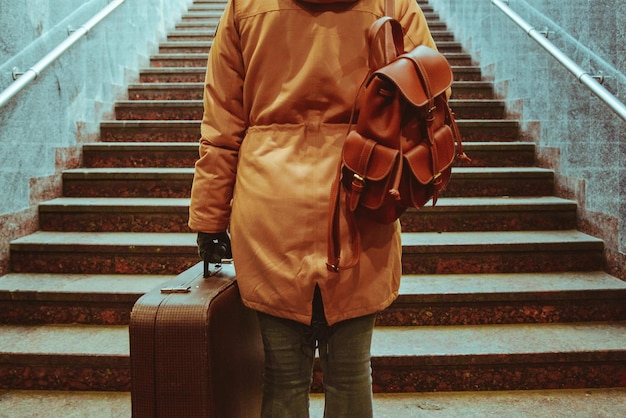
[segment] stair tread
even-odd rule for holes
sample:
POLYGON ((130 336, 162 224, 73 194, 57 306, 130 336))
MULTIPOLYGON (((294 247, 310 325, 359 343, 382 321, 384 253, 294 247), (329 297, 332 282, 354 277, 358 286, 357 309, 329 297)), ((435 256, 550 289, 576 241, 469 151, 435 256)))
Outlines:
POLYGON ((482 325, 438 326, 406 326, 380 327, 375 330, 372 343, 372 356, 377 357, 414 357, 419 356, 440 357, 521 354, 596 352, 626 352, 626 323, 616 322, 614 323, 573 323, 482 325))
MULTIPOLYGON (((452 302, 462 300, 476 301, 499 300, 517 300, 537 298, 538 294, 548 295, 553 299, 573 299, 573 293, 581 293, 581 297, 589 298, 589 292, 594 292, 594 298, 598 298, 598 291, 610 298, 623 297, 626 293, 626 283, 604 272, 589 272, 523 273, 495 274, 471 274, 403 275, 397 304, 405 304, 429 302, 452 302)), ((92 274, 10 273, 0 278, 0 299, 13 300, 75 300, 80 301, 131 300, 159 286, 175 276, 172 275, 92 274)))
POLYGON ((519 300, 524 294, 534 296, 538 293, 548 293, 559 299, 572 299, 572 292, 602 291, 619 292, 610 296, 617 297, 626 295, 626 283, 602 271, 583 272, 550 272, 483 274, 445 274, 403 275, 399 292, 401 302, 424 301, 427 296, 429 300, 449 301, 462 296, 469 296, 477 300, 483 301, 489 299, 519 300), (407 296, 417 296, 411 299, 407 296))
MULTIPOLYGON (((173 168, 169 167, 106 167, 84 168, 80 168, 64 170, 63 173, 69 175, 81 175, 90 173, 95 174, 104 174, 108 173, 113 174, 117 173, 121 174, 130 173, 142 174, 159 173, 193 173, 193 167, 173 168)), ((487 177, 496 174, 500 174, 513 173, 517 176, 525 174, 530 175, 553 173, 553 170, 539 167, 455 167, 452 174, 473 174, 474 176, 487 177)))
MULTIPOLYGON (((448 362, 452 357, 485 356, 495 355, 494 360, 512 361, 504 355, 544 354, 593 353, 626 352, 626 323, 622 322, 598 323, 476 325, 446 326, 409 326, 375 327, 372 343, 372 354, 374 358, 394 358, 400 361, 415 358, 437 358, 448 362)), ((0 325, 0 353, 13 354, 30 354, 79 356, 84 357, 92 355, 115 356, 129 356, 129 345, 128 326, 124 325, 52 325, 0 325)))
POLYGON ((128 325, 96 325, 52 324, 50 325, 34 325, 30 326, 12 325, 0 325, 0 353, 58 355, 77 355, 83 357, 95 355, 114 356, 129 356, 129 348, 128 325))
POLYGON ((23 300, 75 300, 84 301, 88 300, 99 301, 103 300, 102 295, 108 295, 107 301, 116 297, 131 296, 130 300, 151 290, 176 276, 170 275, 103 274, 59 274, 37 273, 9 273, 0 278, 0 299, 23 300))
MULTIPOLYGON (((438 392, 393 394, 375 393, 373 397, 374 416, 378 418, 438 417, 445 416, 449 418, 486 417, 501 417, 503 409, 512 417, 548 416, 553 418, 588 417, 613 417, 626 416, 626 388, 613 388, 609 389, 594 389, 458 392, 438 392)), ((0 401, 5 409, 17 417, 34 416, 78 416, 131 418, 131 392, 33 391, 15 391, 11 390, 0 393, 0 401)), ((323 417, 324 395, 313 393, 311 397, 310 418, 319 418, 323 417)))
POLYGON ((196 246, 196 233, 149 233, 127 232, 58 232, 38 231, 34 233, 12 241, 11 245, 41 245, 52 246, 56 245, 63 246, 80 246, 85 245, 101 247, 105 247, 109 246, 130 248, 163 246, 170 247, 185 246, 183 247, 196 246))
POLYGON ((510 246, 527 246, 531 247, 540 244, 544 246, 552 246, 559 248, 565 245, 577 245, 587 248, 594 248, 603 246, 603 241, 599 239, 575 230, 546 231, 540 230, 538 231, 505 231, 473 232, 403 232, 402 237, 402 244, 405 252, 411 252, 428 253, 441 251, 442 247, 449 247, 454 250, 465 251, 470 251, 476 248, 490 247, 494 251, 510 251, 510 246))
MULTIPOLYGON (((535 207, 545 209, 567 206, 573 208, 577 205, 577 201, 550 196, 539 196, 537 197, 473 197, 463 198, 442 197, 438 199, 436 206, 427 205, 420 211, 436 211, 477 210, 486 211, 507 209, 513 211, 522 208, 535 207)), ((125 198, 103 197, 61 197, 40 203, 40 210, 47 211, 54 209, 97 211, 108 208, 118 207, 141 208, 151 208, 160 209, 170 207, 189 207, 189 198, 125 198)))
MULTIPOLYGON (((516 245, 535 245, 539 244, 560 246, 568 244, 594 248, 602 245, 604 241, 576 230, 557 230, 543 231, 534 231, 456 232, 402 232, 402 244, 406 252, 408 247, 410 252, 430 252, 441 251, 442 247, 466 248, 470 250, 480 247, 488 246, 498 251, 508 251, 507 246, 516 245)), ((147 247, 162 246, 172 247, 181 246, 195 246, 195 233, 123 232, 73 232, 51 231, 38 231, 32 234, 19 238, 11 242, 11 247, 35 245, 57 245, 64 246, 87 245, 103 247, 108 246, 117 246, 134 248, 143 246, 147 247)))

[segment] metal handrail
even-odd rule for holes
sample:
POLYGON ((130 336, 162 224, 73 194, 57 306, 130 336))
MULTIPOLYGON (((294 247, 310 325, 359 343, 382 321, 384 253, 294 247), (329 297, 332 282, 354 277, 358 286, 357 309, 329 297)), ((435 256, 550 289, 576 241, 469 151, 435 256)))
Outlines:
POLYGON ((37 63, 22 74, 8 87, 0 93, 0 107, 3 106, 29 83, 37 78, 39 74, 59 57, 75 43, 92 29, 96 25, 121 5, 126 0, 115 0, 110 3, 83 25, 71 33, 68 37, 37 63))
POLYGON ((519 26, 533 39, 551 55, 558 61, 583 84, 589 88, 596 96, 610 107, 622 120, 626 121, 626 105, 607 90, 592 76, 573 61, 551 42, 546 38, 542 32, 537 30, 516 13, 501 0, 491 0, 491 2, 502 11, 519 26))

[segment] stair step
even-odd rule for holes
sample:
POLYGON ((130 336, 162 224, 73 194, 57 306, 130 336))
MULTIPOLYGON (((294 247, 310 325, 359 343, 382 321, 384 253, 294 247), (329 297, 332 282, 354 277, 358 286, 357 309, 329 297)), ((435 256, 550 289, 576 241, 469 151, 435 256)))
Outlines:
POLYGON ((109 142, 192 142, 197 144, 200 137, 200 121, 172 121, 168 120, 152 121, 138 120, 140 121, 103 121, 100 125, 100 137, 102 141, 109 142))
MULTIPOLYGON (((445 232, 403 233, 403 266, 405 274, 433 274, 571 271, 601 270, 603 257, 603 241, 576 231, 561 231, 473 232, 445 232)), ((176 274, 197 263, 195 233, 125 233, 121 232, 101 233, 59 232, 40 231, 10 242, 12 272, 102 274, 176 274)))
POLYGON ((18 273, 102 274, 177 274, 196 264, 198 260, 197 249, 195 240, 196 235, 192 233, 106 233, 59 232, 39 231, 33 234, 17 239, 10 244, 11 258, 11 271, 18 273))
MULTIPOLYGON (((372 344, 373 391, 390 393, 405 392, 510 390, 620 387, 626 378, 626 324, 622 322, 612 323, 450 326, 446 327, 376 327, 372 344)), ((33 326, 1 325, 0 330, 0 354, 3 360, 0 370, 0 388, 60 390, 106 390, 129 391, 130 370, 128 332, 127 326, 45 325, 33 326)), ((321 387, 317 372, 312 389, 318 392, 321 387)))
POLYGON ((402 261, 404 274, 512 273, 527 272, 587 271, 603 269, 603 241, 575 230, 562 231, 515 231, 483 232, 445 232, 403 233, 402 239, 403 251, 402 261))
POLYGON ((0 278, 0 324, 66 324, 71 323, 115 325, 128 325, 132 307, 138 298, 146 292, 155 288, 174 276, 158 275, 64 274, 34 273, 10 273, 0 278))
POLYGON ((404 232, 505 231, 544 230, 575 229, 576 225, 577 202, 548 196, 540 197, 495 197, 461 198, 443 197, 437 200, 437 205, 433 206, 429 203, 419 210, 410 209, 401 216, 402 228, 404 232))
MULTIPOLYGON (((623 302, 626 292, 626 283, 600 271, 583 272, 482 274, 405 275, 402 279, 399 297, 389 308, 379 313, 377 322, 379 326, 449 325, 565 322, 626 320, 626 307, 623 302)), ((118 325, 128 324, 131 309, 136 300, 147 291, 154 289, 174 276, 170 275, 11 273, 0 278, 0 324, 61 324, 72 323, 118 325)))
POLYGON ((130 391, 130 368, 128 326, 92 325, 0 325, 0 356, 3 360, 0 366, 0 389, 57 390, 90 391, 130 391))
MULTIPOLYGON (((500 417, 503 410, 506 410, 509 417, 531 417, 539 415, 555 418, 590 417, 605 418, 626 416, 626 388, 609 388, 605 389, 582 389, 560 390, 459 392, 396 393, 392 394, 374 393, 373 408, 375 418, 441 417, 500 417)), ((48 416, 52 417, 71 416, 131 418, 131 396, 129 392, 6 391, 0 395, 1 404, 16 417, 37 416, 48 416)), ((311 394, 310 418, 323 418, 324 394, 311 394)))
MULTIPOLYGON (((156 121, 134 120, 128 121, 123 120, 119 121, 104 121, 100 123, 101 140, 107 142, 198 142, 200 135, 200 121, 191 120, 185 121, 160 120, 156 121)), ((519 122, 515 120, 456 120, 464 141, 486 142, 497 141, 504 141, 509 142, 519 140, 519 122)))
MULTIPOLYGON (((182 48, 176 51, 175 48, 168 48, 169 52, 164 51, 150 57, 150 66, 158 68, 169 68, 167 67, 178 68, 182 67, 191 68, 206 68, 209 48, 205 48, 202 52, 183 52, 182 48)), ((454 66, 460 67, 460 71, 470 72, 462 69, 466 66, 471 66, 472 59, 470 55, 462 52, 461 46, 455 42, 439 42, 438 47, 439 51, 445 55, 454 71, 454 66)), ((478 80, 481 78, 473 78, 478 80)))
POLYGON ((167 198, 184 198, 190 196, 191 184, 193 177, 193 167, 188 168, 83 168, 63 171, 63 195, 67 197, 154 197, 167 198))
MULTIPOLYGON (((116 119, 121 120, 160 120, 164 119, 173 120, 201 120, 203 112, 203 100, 118 100, 115 105, 115 111, 116 119)), ((500 100, 470 100, 472 99, 463 100, 453 99, 449 101, 451 107, 459 119, 503 119, 505 115, 505 110, 504 103, 500 100)))
POLYGON ((206 67, 170 67, 162 68, 152 67, 150 68, 145 68, 140 70, 139 81, 144 83, 161 82, 169 82, 173 83, 184 82, 184 83, 193 82, 203 83, 205 78, 206 71, 206 67))
POLYGON ((77 198, 59 198, 41 203, 39 207, 40 229, 44 231, 90 232, 191 232, 187 224, 189 213, 189 198, 77 198))
MULTIPOLYGON (((113 142, 91 143, 83 145, 83 166, 92 168, 117 167, 193 167, 199 156, 198 142, 183 142, 113 142)), ((472 161, 468 163, 460 160, 456 161, 455 166, 479 167, 496 166, 519 167, 532 166, 535 161, 535 144, 518 142, 493 142, 477 143, 465 142, 464 147, 467 154, 471 156, 472 161)))
MULTIPOLYGON (((202 100, 204 88, 204 83, 200 82, 189 83, 177 82, 155 82, 153 83, 137 83, 128 85, 128 95, 130 100, 202 100)), ((491 83, 485 82, 454 82, 452 86, 453 96, 454 99, 492 99, 493 95, 493 87, 491 83)))
POLYGON ((193 167, 199 156, 198 145, 197 141, 186 143, 177 142, 169 143, 164 142, 150 143, 141 143, 133 142, 129 143, 117 142, 84 144, 83 149, 83 166, 89 167, 193 167))
MULTIPOLYGON (((167 33, 167 42, 174 42, 197 41, 209 41, 213 39, 214 35, 214 31, 188 29, 186 30, 176 29, 167 33)), ((441 41, 455 41, 454 33, 440 28, 436 30, 431 30, 431 33, 436 42, 441 41)))
POLYGON ((531 142, 463 142, 464 151, 471 157, 471 162, 465 162, 459 159, 456 160, 455 166, 478 167, 494 167, 498 166, 505 167, 525 167, 532 166, 536 163, 535 152, 535 144, 531 142))
MULTIPOLYGON (((202 58, 192 57, 192 62, 199 64, 196 66, 178 66, 176 60, 170 60, 168 63, 175 66, 168 66, 144 68, 140 70, 140 82, 203 82, 206 70, 206 56, 202 63, 202 58)), ((479 82, 483 81, 480 67, 469 65, 464 65, 460 66, 452 66, 455 81, 470 81, 479 82)))
POLYGON ((612 323, 505 325, 430 327, 383 327, 375 330, 372 345, 372 362, 374 391, 390 393, 399 392, 515 390, 617 387, 622 386, 626 378, 626 322, 612 323))
MULTIPOLYGON (((194 168, 129 168, 80 168, 63 171, 63 195, 67 197, 173 197, 182 198, 189 197, 194 168)), ((544 196, 551 195, 553 191, 553 171, 532 167, 513 167, 509 168, 493 167, 457 167, 453 172, 452 177, 443 196, 448 197, 525 196, 544 196)))
MULTIPOLYGON (((440 198, 435 207, 428 205, 420 210, 408 210, 401 218, 404 232, 488 231, 556 229, 573 229, 576 225, 576 202, 552 197, 551 196, 528 198, 440 198)), ((190 232, 187 225, 189 202, 189 198, 121 198, 65 197, 42 202, 39 207, 40 230, 48 231, 87 232, 190 232)))
POLYGON ((378 314, 377 322, 378 326, 390 326, 425 325, 430 326, 498 324, 603 321, 626 321, 626 306, 623 302, 626 295, 626 283, 602 271, 581 272, 482 274, 445 274, 403 275, 398 299, 388 308, 378 314))

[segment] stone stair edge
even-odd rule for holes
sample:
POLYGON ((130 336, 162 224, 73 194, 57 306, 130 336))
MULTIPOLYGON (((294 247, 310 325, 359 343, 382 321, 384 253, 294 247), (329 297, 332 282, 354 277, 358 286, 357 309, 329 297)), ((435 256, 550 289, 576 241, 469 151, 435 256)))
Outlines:
MULTIPOLYGON (((448 274, 428 275, 405 274, 402 278, 398 298, 392 307, 422 303, 491 302, 500 301, 591 299, 616 299, 626 297, 626 283, 602 271, 585 272, 514 273, 492 274, 448 274)), ((133 302, 145 293, 174 278, 176 275, 98 274, 11 273, 0 277, 0 300, 23 301, 133 302)))
MULTIPOLYGON (((521 245, 574 245, 593 248, 602 247, 604 241, 579 231, 573 230, 526 231, 448 232, 402 232, 402 238, 403 248, 421 252, 439 251, 443 247, 478 248, 487 246, 504 251, 510 246, 521 245)), ((75 232, 49 231, 37 231, 32 234, 11 241, 11 247, 31 247, 41 245, 57 246, 74 245, 86 245, 98 247, 115 246, 128 247, 152 247, 156 245, 165 245, 172 248, 180 247, 195 246, 195 234, 191 232, 75 232)))
MULTIPOLYGON (((577 206, 577 202, 569 199, 551 196, 539 196, 535 197, 440 197, 435 206, 428 204, 420 209, 409 209, 408 212, 437 212, 445 210, 455 211, 478 210, 484 211, 495 210, 501 210, 505 208, 514 211, 532 206, 546 210, 569 208, 573 209, 577 206)), ((75 207, 80 207, 80 210, 97 210, 109 208, 118 208, 123 206, 156 208, 163 207, 188 207, 190 198, 128 197, 59 197, 40 203, 40 210, 46 211, 64 209, 70 211, 75 207)))
MULTIPOLYGON (((566 362, 572 356, 593 357, 594 353, 604 358, 608 356, 616 360, 623 359, 626 351, 626 321, 607 322, 481 325, 423 326, 377 326, 374 331, 372 351, 374 365, 377 358, 388 358, 396 360, 395 366, 414 363, 418 359, 428 360, 430 364, 449 364, 469 361, 475 365, 483 361, 512 363, 518 355, 523 363, 532 361, 532 355, 546 355, 550 361, 566 362)), ((95 357, 119 359, 127 359, 129 355, 128 325, 45 324, 41 325, 0 325, 0 357, 15 356, 30 360, 35 356, 47 356, 55 359, 95 357)))

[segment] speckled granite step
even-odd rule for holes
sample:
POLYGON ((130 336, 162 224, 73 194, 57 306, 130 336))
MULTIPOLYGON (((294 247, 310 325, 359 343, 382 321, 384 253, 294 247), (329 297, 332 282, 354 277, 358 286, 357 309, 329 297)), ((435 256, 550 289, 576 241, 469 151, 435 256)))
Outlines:
POLYGON ((13 272, 24 273, 67 273, 90 274, 177 274, 185 270, 198 262, 196 235, 192 233, 109 233, 51 232, 40 231, 14 241, 10 244, 11 254, 11 268, 13 272))
POLYGON ((95 168, 112 167, 161 167, 174 168, 193 167, 199 156, 199 146, 197 142, 182 143, 178 142, 159 142, 151 143, 129 142, 125 143, 119 142, 101 142, 83 145, 83 166, 95 168))
MULTIPOLYGON (((121 120, 201 120, 203 111, 203 100, 120 100, 115 103, 115 111, 116 119, 121 120)), ((505 119, 504 103, 499 100, 493 100, 483 99, 479 100, 467 99, 452 99, 448 102, 458 119, 505 119)))
POLYGON ((477 273, 543 272, 601 270, 603 265, 603 241, 575 230, 563 231, 518 231, 486 232, 403 233, 403 270, 405 274, 442 274, 477 273))
MULTIPOLYGON (((442 327, 380 327, 375 330, 372 347, 373 385, 375 392, 395 393, 404 392, 514 390, 525 389, 552 389, 617 387, 623 384, 626 377, 626 324, 622 322, 610 323, 454 326, 442 327)), ((52 390, 104 390, 127 391, 129 387, 129 355, 128 328, 124 326, 47 325, 39 326, 21 326, 1 325, 0 330, 0 388, 52 390)), ((318 372, 312 387, 314 392, 321 390, 318 372)))
MULTIPOLYGON (((540 416, 554 418, 591 417, 598 418, 612 418, 626 416, 626 387, 613 389, 592 389, 476 392, 436 392, 393 394, 375 393, 373 404, 375 418, 468 418, 473 417, 502 418, 502 411, 507 411, 508 417, 525 418, 540 416)), ((0 403, 10 415, 0 412, 2 418, 58 416, 131 418, 131 395, 127 392, 8 391, 0 394, 0 403)), ((324 398, 322 394, 311 394, 310 418, 323 418, 324 398)))
POLYGON ((72 323, 114 325, 128 324, 132 307, 138 298, 148 291, 155 288, 172 277, 167 275, 98 274, 9 273, 0 278, 0 324, 67 324, 72 323))
MULTIPOLYGON (((401 218, 404 232, 530 230, 547 229, 552 230, 576 228, 576 202, 548 196, 528 198, 441 198, 434 207, 429 204, 420 210, 408 210, 401 218)), ((39 207, 40 229, 45 231, 124 232, 190 232, 187 226, 189 203, 189 198, 129 198, 65 197, 43 202, 39 207)))
MULTIPOLYGON (((204 85, 202 82, 148 82, 144 83, 133 83, 128 86, 128 98, 131 100, 202 100, 204 85)), ((489 99, 493 98, 492 84, 487 82, 476 82, 461 81, 452 83, 453 99, 489 99)))
MULTIPOLYGON (((122 120, 118 121, 104 121, 100 123, 101 140, 107 142, 193 142, 197 143, 200 136, 200 121, 192 120, 188 121, 168 120, 149 121, 145 120, 122 120)), ((515 120, 458 120, 457 123, 464 141, 469 142, 509 142, 519 140, 519 122, 515 120)))
POLYGON ((378 315, 377 325, 393 325, 397 326, 412 325, 462 325, 567 322, 626 320, 626 283, 601 271, 582 272, 467 274, 405 275, 402 279, 399 298, 390 307, 378 315))
MULTIPOLYGON (((626 283, 599 271, 586 272, 534 273, 501 274, 409 275, 403 277, 399 296, 392 306, 379 314, 377 323, 381 326, 446 325, 568 322, 626 320, 626 283)), ((146 292, 157 287, 173 276, 163 275, 15 273, 11 273, 0 278, 0 324, 61 324, 74 323, 116 325, 128 324, 130 310, 137 299, 146 292)))
MULTIPOLYGON (((176 197, 180 198, 189 197, 193 175, 193 168, 80 168, 63 171, 63 195, 69 197, 176 197)), ((452 177, 441 197, 484 197, 507 196, 547 196, 553 194, 553 171, 534 167, 458 167, 453 172, 452 177)))
MULTIPOLYGON (((199 155, 198 142, 105 142, 91 143, 83 145, 83 166, 92 168, 115 167, 193 167, 199 155)), ((480 167, 492 166, 523 167, 531 166, 535 160, 535 147, 534 143, 510 142, 481 142, 477 143, 467 142, 463 146, 467 154, 471 155, 472 161, 468 163, 459 160, 455 161, 455 166, 480 167)))
MULTIPOLYGON (((435 274, 529 272, 576 271, 600 270, 603 264, 603 241, 574 230, 558 231, 403 233, 403 266, 405 274, 435 274)), ((40 231, 11 242, 11 267, 14 272, 38 272, 96 274, 178 274, 197 262, 195 233, 130 233, 118 232, 104 233, 50 232, 40 231)))

